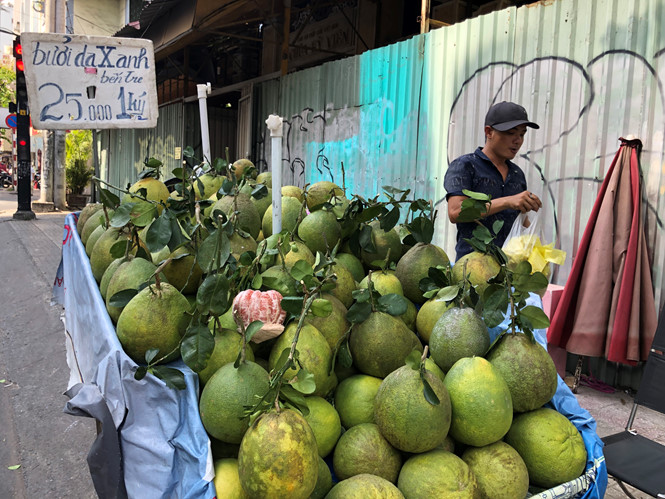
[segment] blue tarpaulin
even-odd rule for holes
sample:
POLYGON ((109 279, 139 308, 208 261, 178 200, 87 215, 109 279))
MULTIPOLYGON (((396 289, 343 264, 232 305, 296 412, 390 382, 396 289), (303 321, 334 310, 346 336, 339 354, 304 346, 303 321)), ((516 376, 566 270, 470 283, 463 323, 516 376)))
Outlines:
POLYGON ((101 431, 88 456, 92 479, 99 498, 215 498, 214 475, 209 439, 201 422, 198 406, 198 376, 180 361, 169 364, 185 373, 186 390, 174 390, 150 374, 141 380, 133 379, 137 364, 124 353, 91 270, 85 249, 76 230, 77 215, 69 214, 65 220, 61 261, 54 287, 54 301, 64 306, 68 364, 70 368, 70 379, 67 394, 71 397, 64 410, 71 414, 93 417, 102 423, 101 431))

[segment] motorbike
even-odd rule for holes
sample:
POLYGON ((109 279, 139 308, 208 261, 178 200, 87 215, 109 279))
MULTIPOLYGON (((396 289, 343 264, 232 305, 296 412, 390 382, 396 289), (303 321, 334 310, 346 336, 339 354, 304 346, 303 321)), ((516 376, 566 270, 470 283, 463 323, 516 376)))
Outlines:
POLYGON ((0 185, 4 188, 8 188, 13 185, 13 180, 11 175, 5 171, 0 171, 0 185))

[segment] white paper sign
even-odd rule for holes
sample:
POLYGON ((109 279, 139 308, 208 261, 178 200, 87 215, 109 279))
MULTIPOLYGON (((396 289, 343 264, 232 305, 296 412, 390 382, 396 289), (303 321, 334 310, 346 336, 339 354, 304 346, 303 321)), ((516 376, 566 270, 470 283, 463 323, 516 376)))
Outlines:
POLYGON ((21 37, 30 111, 33 127, 39 129, 151 128, 156 126, 158 114, 153 44, 151 40, 63 34, 55 33, 22 33, 21 37))

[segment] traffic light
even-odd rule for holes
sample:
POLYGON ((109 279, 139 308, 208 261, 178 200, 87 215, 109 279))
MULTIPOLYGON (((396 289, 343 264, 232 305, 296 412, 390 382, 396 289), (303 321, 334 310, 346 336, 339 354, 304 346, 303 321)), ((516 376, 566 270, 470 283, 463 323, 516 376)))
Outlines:
POLYGON ((13 43, 13 53, 16 65, 16 96, 17 114, 24 114, 28 114, 28 96, 24 69, 23 52, 20 37, 16 37, 13 43))

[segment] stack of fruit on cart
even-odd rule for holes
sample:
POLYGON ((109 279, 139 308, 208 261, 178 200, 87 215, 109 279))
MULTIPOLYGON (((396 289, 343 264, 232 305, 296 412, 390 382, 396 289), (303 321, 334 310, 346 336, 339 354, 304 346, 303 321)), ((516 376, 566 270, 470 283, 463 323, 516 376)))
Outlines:
MULTIPOLYGON (((200 376, 200 418, 212 442, 217 497, 305 498, 436 497, 526 498, 529 489, 546 489, 581 476, 588 460, 581 434, 565 416, 546 406, 556 392, 557 373, 548 353, 534 338, 534 331, 549 325, 541 308, 526 303, 530 293, 542 290, 549 282, 526 261, 509 267, 504 253, 492 243, 495 232, 479 224, 472 241, 475 251, 451 266, 447 254, 432 242, 436 212, 429 201, 410 198, 410 191, 387 187, 373 200, 350 194, 333 182, 321 181, 301 188, 290 185, 281 187, 282 231, 274 232, 271 173, 258 174, 252 162, 217 160, 200 168, 188 147, 185 164, 172 173, 179 180, 171 192, 159 178, 159 160, 148 160, 141 179, 126 191, 99 182, 102 203, 85 206, 78 219, 78 230, 124 351, 137 363, 136 379, 153 374, 175 390, 185 388, 183 372, 170 362, 179 358, 200 376), (501 325, 497 339, 489 335, 501 325)), ((490 200, 471 194, 463 209, 470 219, 476 218, 490 200)))

